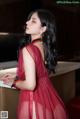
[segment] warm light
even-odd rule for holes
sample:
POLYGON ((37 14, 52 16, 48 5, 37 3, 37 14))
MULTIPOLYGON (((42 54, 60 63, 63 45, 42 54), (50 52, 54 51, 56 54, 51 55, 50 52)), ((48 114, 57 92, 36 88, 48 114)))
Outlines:
POLYGON ((9 35, 9 33, 5 32, 0 32, 0 35, 9 35))

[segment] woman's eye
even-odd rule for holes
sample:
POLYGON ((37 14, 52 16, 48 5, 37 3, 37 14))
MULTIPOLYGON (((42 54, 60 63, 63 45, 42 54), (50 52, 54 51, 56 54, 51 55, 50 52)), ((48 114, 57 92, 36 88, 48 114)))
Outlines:
POLYGON ((36 21, 32 21, 32 23, 36 23, 36 21))

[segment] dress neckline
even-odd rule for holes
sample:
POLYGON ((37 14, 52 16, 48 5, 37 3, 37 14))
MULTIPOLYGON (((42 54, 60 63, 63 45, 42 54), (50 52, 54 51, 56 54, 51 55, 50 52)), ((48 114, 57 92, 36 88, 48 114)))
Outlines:
POLYGON ((38 39, 34 39, 32 42, 32 43, 41 42, 43 41, 39 38, 38 39))

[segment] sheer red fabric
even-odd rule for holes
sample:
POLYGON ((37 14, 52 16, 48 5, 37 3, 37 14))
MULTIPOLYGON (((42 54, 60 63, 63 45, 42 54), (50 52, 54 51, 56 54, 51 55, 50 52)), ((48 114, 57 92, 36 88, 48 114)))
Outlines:
MULTIPOLYGON (((17 115, 18 115, 17 119, 67 119, 67 116, 65 108, 63 103, 61 99, 60 98, 52 85, 48 76, 48 73, 46 69, 43 61, 42 58, 41 54, 38 48, 32 43, 26 47, 31 56, 34 60, 36 67, 36 80, 37 84, 35 90, 33 91, 25 90, 21 90, 20 92, 18 108, 18 112, 17 115)), ((20 51, 18 66, 18 71, 17 71, 19 78, 23 80, 25 77, 24 73, 23 62, 22 51, 20 51)))

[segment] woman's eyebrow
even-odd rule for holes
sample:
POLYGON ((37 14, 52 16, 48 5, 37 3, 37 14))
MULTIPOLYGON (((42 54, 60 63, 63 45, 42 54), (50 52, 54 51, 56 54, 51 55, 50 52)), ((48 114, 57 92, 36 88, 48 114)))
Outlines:
POLYGON ((34 20, 36 20, 36 18, 34 17, 31 18, 34 20))

